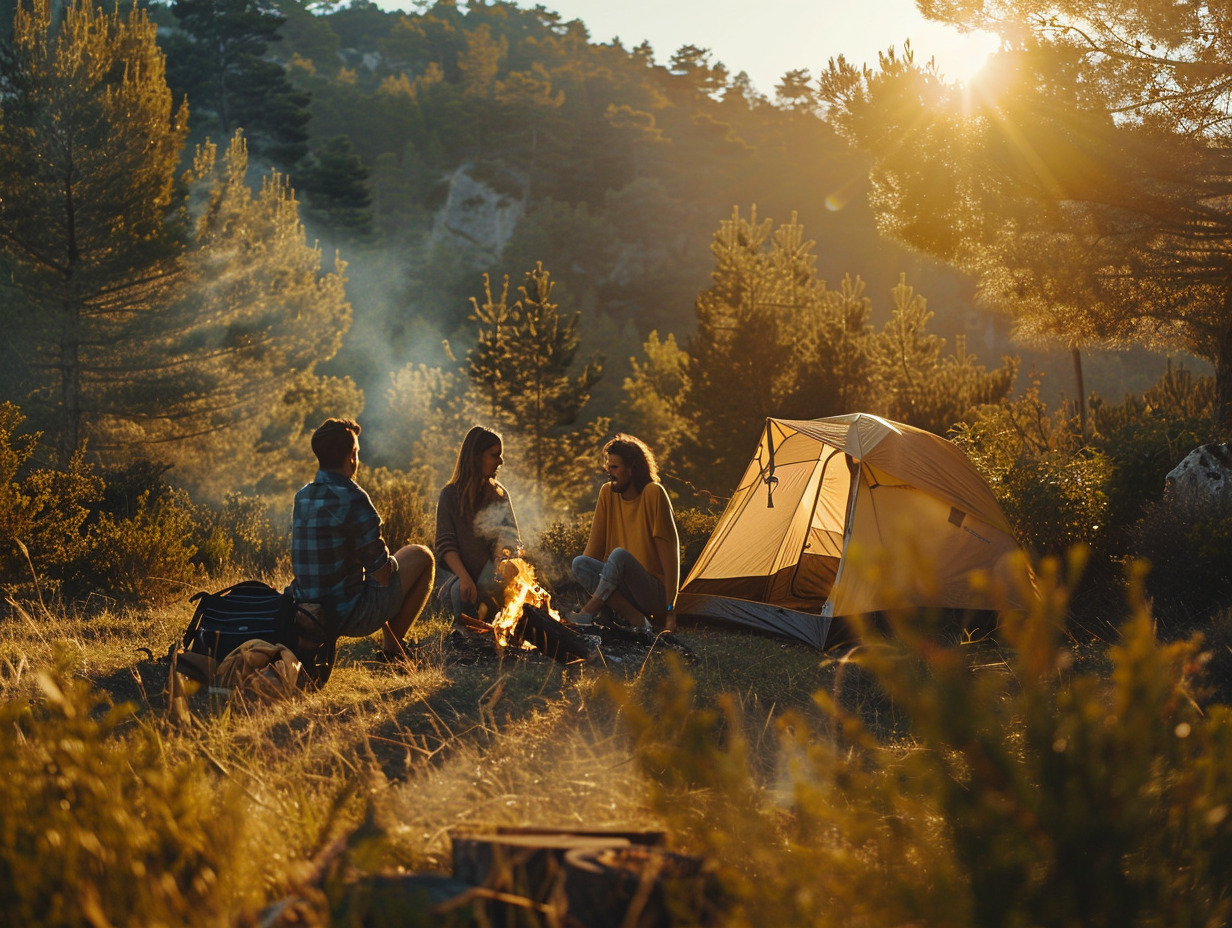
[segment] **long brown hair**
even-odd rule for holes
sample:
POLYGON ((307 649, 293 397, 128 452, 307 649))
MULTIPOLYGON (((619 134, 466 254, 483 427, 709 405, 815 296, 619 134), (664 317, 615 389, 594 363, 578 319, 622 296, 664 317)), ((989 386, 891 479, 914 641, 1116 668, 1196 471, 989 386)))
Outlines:
POLYGON ((633 482, 639 493, 647 484, 659 482, 659 475, 656 461, 653 453, 645 443, 636 437, 626 433, 619 433, 603 447, 603 453, 617 455, 632 471, 633 482))
POLYGON ((503 443, 500 434, 477 425, 469 430, 460 446, 453 473, 447 485, 455 485, 458 489, 459 513, 463 520, 469 522, 481 506, 485 496, 492 495, 498 497, 503 495, 498 487, 484 478, 479 468, 480 457, 492 446, 503 443))

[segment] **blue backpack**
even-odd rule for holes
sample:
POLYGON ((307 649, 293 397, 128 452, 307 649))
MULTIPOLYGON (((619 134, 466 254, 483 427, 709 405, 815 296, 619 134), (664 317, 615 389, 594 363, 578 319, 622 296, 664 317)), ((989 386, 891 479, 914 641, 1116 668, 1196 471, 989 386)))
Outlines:
POLYGON ((196 603, 196 610, 182 638, 181 646, 185 650, 220 661, 246 641, 256 639, 287 646, 302 663, 301 684, 322 687, 329 678, 335 654, 337 633, 316 614, 300 605, 288 594, 277 590, 262 581, 247 580, 213 593, 201 591, 189 600, 196 603))

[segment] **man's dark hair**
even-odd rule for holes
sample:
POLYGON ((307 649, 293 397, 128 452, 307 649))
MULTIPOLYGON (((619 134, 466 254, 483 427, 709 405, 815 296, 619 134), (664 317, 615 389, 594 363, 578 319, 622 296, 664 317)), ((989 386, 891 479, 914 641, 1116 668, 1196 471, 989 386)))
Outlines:
POLYGON ((329 418, 312 433, 311 446, 321 470, 338 470, 346 462, 354 446, 355 440, 361 431, 361 426, 355 420, 347 418, 329 418))
POLYGON ((659 483, 659 475, 654 455, 644 442, 629 434, 619 433, 603 447, 604 453, 618 456, 633 471, 633 481, 639 493, 648 483, 659 483))

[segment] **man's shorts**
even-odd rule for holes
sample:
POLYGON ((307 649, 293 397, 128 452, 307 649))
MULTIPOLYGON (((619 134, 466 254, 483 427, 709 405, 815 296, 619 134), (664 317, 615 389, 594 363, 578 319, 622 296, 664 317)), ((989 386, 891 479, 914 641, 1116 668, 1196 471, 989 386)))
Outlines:
MULTIPOLYGON (((338 634, 345 637, 363 638, 381 629, 387 622, 391 621, 399 614, 403 601, 403 596, 400 573, 395 570, 391 575, 389 583, 385 586, 380 586, 373 582, 366 582, 359 597, 351 611, 340 623, 338 634)), ((391 557, 391 564, 397 563, 391 557)))

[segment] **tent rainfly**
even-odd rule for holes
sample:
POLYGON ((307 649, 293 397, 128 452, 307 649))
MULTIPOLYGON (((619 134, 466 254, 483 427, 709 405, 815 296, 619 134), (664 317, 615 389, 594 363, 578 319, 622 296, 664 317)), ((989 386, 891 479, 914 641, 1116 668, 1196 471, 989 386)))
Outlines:
POLYGON ((989 487, 962 452, 949 441, 919 429, 863 413, 812 420, 768 419, 756 452, 710 538, 681 588, 675 610, 682 615, 726 620, 793 637, 822 648, 834 618, 903 606, 902 591, 860 569, 848 569, 849 552, 919 552, 927 555, 929 576, 910 591, 911 605, 966 610, 995 609, 987 594, 968 583, 972 571, 1001 572, 1006 558, 1020 548, 989 487))

